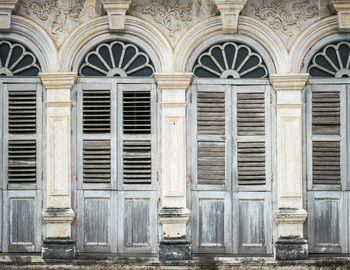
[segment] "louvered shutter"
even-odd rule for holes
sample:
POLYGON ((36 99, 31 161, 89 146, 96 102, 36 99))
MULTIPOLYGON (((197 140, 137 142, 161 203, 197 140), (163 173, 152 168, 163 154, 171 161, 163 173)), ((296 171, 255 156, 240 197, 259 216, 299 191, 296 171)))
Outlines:
POLYGON ((267 129, 266 122, 268 118, 270 94, 269 87, 261 86, 237 86, 236 99, 236 112, 237 142, 237 182, 238 186, 250 186, 265 185, 266 181, 267 163, 266 147, 267 129))
POLYGON ((40 224, 41 202, 42 150, 42 86, 34 79, 26 79, 26 83, 20 84, 6 83, 0 84, 1 95, 3 107, 3 123, 2 131, 4 136, 2 141, 3 147, 3 162, 4 166, 3 177, 3 220, 6 221, 2 225, 3 234, 2 243, 3 252, 39 252, 41 241, 41 228, 40 224))
POLYGON ((153 132, 152 125, 152 101, 153 99, 152 86, 148 84, 129 84, 121 86, 122 128, 122 158, 123 184, 133 185, 138 184, 151 184, 152 180, 152 136, 153 132))
POLYGON ((341 93, 339 90, 333 91, 318 91, 316 87, 315 89, 311 94, 312 140, 312 185, 341 185, 341 123, 340 119, 341 103, 341 93))
POLYGON ((33 84, 18 85, 14 84, 8 84, 6 93, 7 111, 7 121, 5 129, 7 132, 7 149, 8 153, 7 158, 7 174, 8 184, 37 183, 37 176, 41 174, 40 169, 38 166, 38 161, 40 158, 41 119, 41 105, 42 97, 37 85, 33 84))
POLYGON ((197 185, 225 185, 225 169, 226 159, 225 155, 226 141, 226 122, 226 92, 224 87, 215 87, 213 85, 212 89, 206 89, 203 87, 192 94, 196 95, 197 112, 196 110, 197 118, 197 169, 197 185), (217 88, 222 88, 220 92, 217 88))
POLYGON ((110 84, 106 83, 96 84, 92 83, 88 84, 80 83, 77 90, 78 99, 78 131, 77 135, 79 159, 80 167, 80 184, 111 184, 112 174, 112 148, 113 142, 112 137, 115 132, 112 126, 113 117, 112 116, 112 98, 113 92, 110 84))

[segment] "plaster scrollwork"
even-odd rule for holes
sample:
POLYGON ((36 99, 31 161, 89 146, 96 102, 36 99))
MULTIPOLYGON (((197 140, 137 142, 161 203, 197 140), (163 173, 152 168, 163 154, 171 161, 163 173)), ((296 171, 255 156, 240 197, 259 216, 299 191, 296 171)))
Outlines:
POLYGON ((175 45, 177 41, 185 31, 198 22, 218 13, 214 3, 210 0, 193 0, 189 1, 177 0, 152 0, 144 1, 136 0, 131 9, 129 14, 147 19, 162 29, 168 37, 173 45, 175 45))
POLYGON ((97 4, 96 0, 40 0, 31 1, 27 0, 21 0, 17 13, 28 18, 35 20, 50 32, 58 45, 62 42, 67 34, 75 27, 88 19, 102 14, 102 8, 97 8, 97 4))
POLYGON ((274 0, 268 5, 265 0, 263 0, 260 6, 252 4, 256 12, 256 16, 262 20, 267 22, 276 30, 281 30, 282 33, 288 36, 292 36, 294 33, 290 30, 290 26, 296 25, 299 29, 301 26, 301 22, 319 16, 319 9, 317 5, 310 4, 310 0, 298 1, 293 1, 290 9, 287 8, 286 0, 274 0))

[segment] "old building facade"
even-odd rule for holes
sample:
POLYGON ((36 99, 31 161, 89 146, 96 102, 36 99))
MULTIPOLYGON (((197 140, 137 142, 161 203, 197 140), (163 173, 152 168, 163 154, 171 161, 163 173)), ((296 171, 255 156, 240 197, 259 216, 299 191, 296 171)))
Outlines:
POLYGON ((350 2, 346 0, 118 0, 0 0, 0 168, 1 176, 0 251, 4 253, 41 252, 44 258, 71 258, 84 253, 149 254, 165 259, 188 259, 194 254, 214 254, 262 256, 273 256, 278 260, 307 258, 308 254, 350 254, 350 169, 349 165, 350 129, 350 2))

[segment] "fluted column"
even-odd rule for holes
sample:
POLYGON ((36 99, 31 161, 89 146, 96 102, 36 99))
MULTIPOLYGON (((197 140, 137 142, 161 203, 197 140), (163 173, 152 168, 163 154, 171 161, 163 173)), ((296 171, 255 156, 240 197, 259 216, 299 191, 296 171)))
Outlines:
POLYGON ((46 179, 43 180, 46 185, 46 200, 44 206, 43 219, 46 225, 46 235, 43 244, 43 257, 57 259, 74 257, 75 253, 75 245, 71 237, 71 225, 75 217, 72 207, 71 188, 71 91, 76 81, 77 77, 76 73, 41 73, 39 75, 46 90, 46 169, 46 179))
POLYGON ((159 219, 162 225, 162 239, 160 243, 159 255, 161 259, 183 259, 188 257, 190 253, 189 246, 189 242, 186 238, 186 225, 189 219, 190 215, 189 211, 186 207, 186 121, 185 117, 186 113, 186 92, 191 82, 193 75, 192 73, 157 73, 155 78, 162 93, 161 99, 162 115, 162 145, 161 149, 162 161, 161 186, 161 202, 159 212, 159 219))
POLYGON ((275 214, 275 221, 278 227, 278 238, 275 244, 275 251, 276 259, 281 260, 286 260, 301 259, 307 257, 307 242, 303 237, 303 225, 307 216, 307 212, 303 209, 302 170, 302 91, 308 78, 308 74, 276 74, 269 77, 277 94, 277 195, 278 210, 275 214))

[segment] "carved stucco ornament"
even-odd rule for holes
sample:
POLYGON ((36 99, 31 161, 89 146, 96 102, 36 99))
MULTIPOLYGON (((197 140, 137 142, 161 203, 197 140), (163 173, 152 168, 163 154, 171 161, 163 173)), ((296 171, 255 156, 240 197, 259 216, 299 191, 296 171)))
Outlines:
POLYGON ((243 15, 255 18, 261 21, 273 29, 281 38, 286 44, 290 48, 296 38, 306 27, 320 19, 332 15, 329 0, 248 0, 246 5, 242 12, 243 15))
POLYGON ((36 1, 28 0, 21 0, 16 14, 23 16, 35 21, 45 28, 52 36, 58 46, 63 43, 65 38, 75 27, 93 17, 99 16, 103 14, 103 10, 100 1, 94 0, 34 0, 36 1))
POLYGON ((145 0, 134 0, 131 8, 129 11, 130 14, 144 19, 150 22, 163 31, 166 35, 173 46, 175 46, 179 38, 192 26, 203 20, 207 19, 211 16, 218 15, 218 11, 213 0, 145 0))

